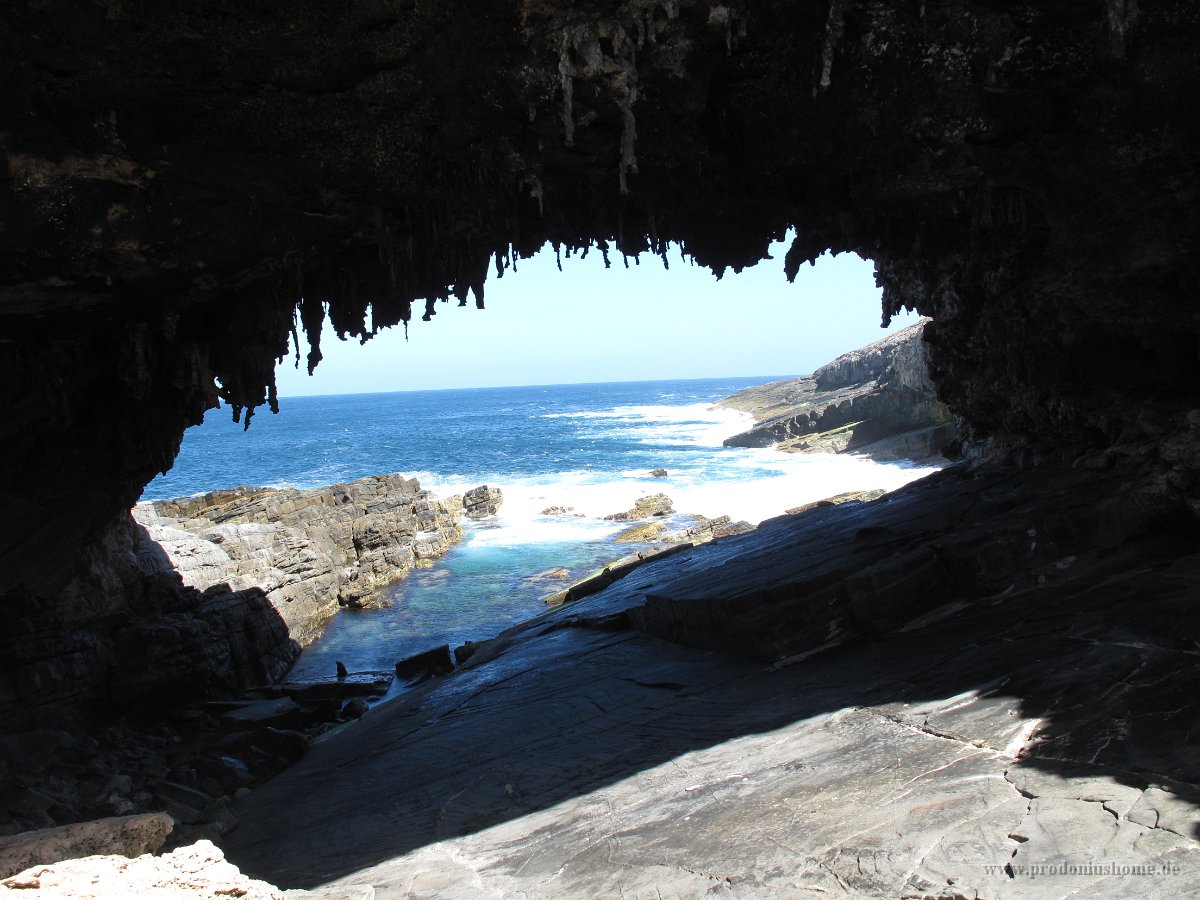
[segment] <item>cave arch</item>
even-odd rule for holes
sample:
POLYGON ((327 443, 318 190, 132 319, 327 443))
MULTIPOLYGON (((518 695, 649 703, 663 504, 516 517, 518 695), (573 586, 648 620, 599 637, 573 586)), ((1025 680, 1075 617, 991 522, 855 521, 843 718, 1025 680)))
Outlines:
POLYGON ((934 379, 983 452, 1018 446, 1033 457, 1075 448, 1140 445, 1180 483, 1181 501, 1197 506, 1191 410, 1200 407, 1197 228, 1199 12, 1180 4, 1147 6, 1134 16, 1107 3, 1004 5, 968 0, 940 4, 753 0, 728 5, 682 0, 375 3, 350 11, 304 0, 281 12, 227 2, 148 11, 96 3, 57 17, 42 3, 8 10, 0 21, 7 53, 0 195, 0 375, 11 399, 2 430, 0 594, 12 610, 48 603, 93 619, 126 587, 97 560, 112 550, 113 527, 154 473, 170 466, 184 429, 221 398, 239 409, 275 404, 272 366, 286 352, 296 313, 314 329, 314 303, 327 303, 334 330, 361 336, 369 305, 374 325, 399 325, 442 298, 482 299, 484 275, 544 246, 638 255, 677 246, 716 274, 761 260, 771 240, 796 227, 787 272, 825 251, 855 251, 876 260, 887 315, 908 307, 934 318, 928 337, 934 379), (1114 377, 1114 353, 1138 363, 1137 378, 1114 377))

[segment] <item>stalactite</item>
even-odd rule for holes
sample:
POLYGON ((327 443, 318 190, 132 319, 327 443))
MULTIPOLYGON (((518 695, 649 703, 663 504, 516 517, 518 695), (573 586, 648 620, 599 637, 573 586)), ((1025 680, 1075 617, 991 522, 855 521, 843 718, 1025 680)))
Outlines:
POLYGON ((1131 27, 1135 24, 1138 14, 1138 0, 1107 0, 1107 16, 1111 36, 1113 57, 1124 58, 1126 46, 1126 36, 1131 27))
MULTIPOLYGON (((719 4, 713 6, 710 10, 708 20, 709 26, 723 28, 725 44, 726 56, 732 56, 734 32, 734 24, 738 19, 738 12, 734 9, 719 4)), ((744 22, 739 25, 739 34, 744 36, 744 22)))
POLYGON ((326 312, 325 305, 318 299, 314 297, 303 297, 300 302, 300 319, 310 348, 307 357, 308 374, 311 375, 323 357, 320 348, 321 335, 326 312))
POLYGON ((569 32, 564 28, 561 36, 559 60, 559 72, 563 103, 562 118, 564 130, 564 142, 567 147, 574 147, 573 90, 573 77, 572 64, 570 59, 571 41, 569 32))
POLYGON ((536 175, 532 174, 528 174, 521 177, 520 185, 521 189, 528 188, 531 196, 537 201, 539 218, 544 218, 544 194, 542 180, 536 175))
POLYGON ((621 195, 628 195, 627 174, 637 174, 636 142, 637 138, 636 118, 632 108, 638 97, 636 82, 637 76, 636 69, 632 63, 620 77, 621 101, 620 105, 622 116, 621 154, 619 165, 619 189, 621 195))
POLYGON ((299 369, 301 357, 300 350, 300 340, 298 330, 296 311, 293 312, 290 334, 294 350, 294 368, 299 369))
POLYGON ((831 0, 827 19, 824 39, 821 56, 821 74, 817 85, 813 90, 814 96, 830 87, 832 83, 832 73, 834 58, 844 33, 844 14, 850 4, 850 0, 831 0))

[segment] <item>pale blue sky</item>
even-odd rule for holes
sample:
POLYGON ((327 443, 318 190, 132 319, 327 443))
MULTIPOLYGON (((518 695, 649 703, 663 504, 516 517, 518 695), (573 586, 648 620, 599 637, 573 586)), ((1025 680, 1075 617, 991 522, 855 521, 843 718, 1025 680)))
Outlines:
POLYGON ((279 396, 292 396, 494 386, 770 375, 803 375, 838 355, 918 320, 914 313, 897 317, 888 330, 881 329, 880 290, 875 286, 872 265, 852 254, 822 257, 815 266, 803 265, 795 282, 789 285, 782 270, 786 242, 773 246, 772 257, 737 275, 729 271, 719 283, 709 271, 682 261, 676 249, 669 256, 669 272, 657 257, 646 255, 626 270, 618 253, 611 255, 612 268, 605 270, 600 252, 564 260, 561 274, 549 249, 496 279, 494 270, 485 286, 486 310, 439 303, 437 314, 430 323, 413 320, 406 343, 403 328, 387 329, 360 347, 356 341, 341 342, 326 328, 322 344, 323 360, 311 378, 288 359, 277 370, 279 396))

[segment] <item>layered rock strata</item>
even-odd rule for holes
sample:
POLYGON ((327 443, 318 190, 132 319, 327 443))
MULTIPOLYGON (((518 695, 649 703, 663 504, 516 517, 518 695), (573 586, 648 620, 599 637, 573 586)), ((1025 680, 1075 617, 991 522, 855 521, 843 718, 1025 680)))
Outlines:
POLYGON ((66 570, 68 578, 56 603, 49 605, 35 592, 19 592, 10 596, 6 626, 0 633, 0 723, 7 731, 38 727, 74 714, 103 717, 146 703, 174 704, 205 696, 234 693, 248 685, 268 683, 283 675, 299 650, 279 612, 258 585, 235 591, 221 584, 203 592, 185 585, 166 553, 127 512, 114 518, 102 541, 66 570))
POLYGON ((1150 474, 1082 466, 1033 471, 1011 466, 949 469, 874 501, 850 500, 771 520, 754 532, 659 556, 595 592, 475 647, 457 673, 367 714, 354 740, 330 741, 237 807, 244 825, 225 842, 231 860, 284 886, 373 886, 379 895, 487 893, 589 898, 610 892, 745 896, 930 897, 1192 896, 1200 886, 1200 760, 1190 736, 1200 705, 1195 692, 1200 626, 1191 601, 1200 589, 1200 534, 1170 485, 1150 474), (362 753, 363 742, 395 753, 362 753))
MULTIPOLYGON (((309 490, 249 488, 216 491, 196 497, 139 504, 132 514, 167 555, 187 586, 203 591, 223 583, 235 590, 260 587, 284 620, 293 639, 303 646, 311 642, 339 607, 362 607, 380 601, 379 591, 416 567, 427 566, 463 536, 459 516, 465 505, 459 497, 443 503, 415 480, 397 475, 367 477, 347 484, 309 490)), ((498 497, 483 506, 495 513, 498 497)))
POLYGON ((858 452, 882 461, 943 459, 942 452, 958 435, 950 409, 940 402, 928 373, 927 348, 922 338, 927 323, 918 323, 862 348, 843 355, 804 378, 781 381, 745 389, 720 402, 720 406, 751 412, 759 421, 752 429, 724 440, 725 446, 748 447, 774 446, 788 452, 858 452))
MULTIPOLYGON (((376 603, 382 588, 415 566, 428 565, 461 537, 460 497, 440 502, 415 481, 394 474, 311 491, 241 488, 190 498, 141 505, 115 520, 105 541, 86 556, 64 589, 59 604, 47 613, 34 593, 16 596, 9 627, 0 637, 0 721, 21 728, 36 723, 41 708, 108 713, 146 702, 184 702, 203 697, 235 695, 245 687, 271 683, 284 674, 300 648, 313 640, 339 607, 376 603)), ((498 489, 483 487, 490 509, 501 501, 498 489)))

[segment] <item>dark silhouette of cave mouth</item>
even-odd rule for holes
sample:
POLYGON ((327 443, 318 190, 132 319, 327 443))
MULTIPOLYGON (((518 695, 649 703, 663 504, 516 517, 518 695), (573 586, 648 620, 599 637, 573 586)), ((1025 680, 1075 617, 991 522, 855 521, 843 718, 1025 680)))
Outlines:
MULTIPOLYGON (((880 528, 879 558, 907 559, 913 547, 947 547, 957 540, 971 559, 1004 555, 1015 512, 1034 528, 1076 520, 1076 534, 1043 534, 1057 560, 1026 583, 985 596, 962 594, 924 616, 784 665, 765 664, 713 649, 693 649, 629 628, 646 596, 683 574, 705 571, 712 577, 764 534, 739 536, 650 564, 601 593, 506 633, 474 665, 375 712, 261 789, 237 809, 243 824, 225 839, 227 854, 243 870, 285 886, 312 887, 449 838, 471 835, 621 782, 695 751, 718 751, 722 744, 808 724, 833 730, 846 715, 874 723, 886 738, 862 752, 887 754, 888 743, 917 735, 940 747, 947 741, 1000 760, 1002 772, 1033 768, 1063 777, 1099 777, 1140 790, 1166 790, 1193 810, 1200 809, 1200 752, 1194 735, 1200 678, 1200 537, 1195 528, 1156 520, 1113 542, 1085 546, 1084 535, 1102 535, 1132 504, 1109 504, 1114 477, 1082 477, 1070 486, 1075 496, 1046 489, 1056 478, 1045 471, 980 474, 958 467, 904 488, 882 504, 837 507, 767 524, 764 532, 791 542, 802 555, 806 537, 826 553, 821 537, 860 543, 870 522, 880 528), (890 526, 898 520, 914 521, 911 546, 898 546, 890 526)), ((810 744, 795 739, 763 769, 747 758, 743 768, 750 778, 784 777, 783 772, 816 766, 812 777, 833 783, 847 775, 810 744)), ((1200 837, 1194 815, 1183 837, 1200 837)), ((994 558, 976 571, 998 570, 994 558)), ((781 581, 775 600, 789 591, 781 581)))

